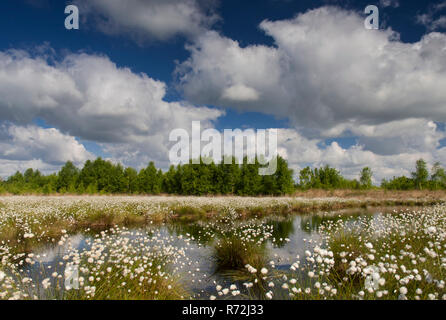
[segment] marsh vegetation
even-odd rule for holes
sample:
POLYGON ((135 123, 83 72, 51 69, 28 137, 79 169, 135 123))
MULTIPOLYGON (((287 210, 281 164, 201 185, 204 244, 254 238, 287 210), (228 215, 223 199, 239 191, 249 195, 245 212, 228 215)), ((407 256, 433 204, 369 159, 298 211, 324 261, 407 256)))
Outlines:
POLYGON ((399 207, 379 207, 377 202, 366 200, 279 198, 241 198, 119 197, 0 197, 0 298, 5 299, 440 299, 446 298, 445 284, 446 254, 446 206, 435 202, 423 203, 418 200, 385 202, 399 207), (77 289, 65 283, 73 267, 77 269, 77 289), (415 204, 430 204, 421 208, 415 204))

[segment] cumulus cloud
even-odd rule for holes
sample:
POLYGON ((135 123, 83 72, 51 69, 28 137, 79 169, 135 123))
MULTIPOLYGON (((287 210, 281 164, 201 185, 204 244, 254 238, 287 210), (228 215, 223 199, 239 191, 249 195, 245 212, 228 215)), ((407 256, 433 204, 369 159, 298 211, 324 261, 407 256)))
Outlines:
POLYGON ((224 89, 222 96, 222 99, 226 100, 241 101, 254 101, 258 100, 259 96, 258 92, 254 89, 243 85, 235 85, 224 89))
POLYGON ((364 17, 355 12, 343 10, 335 7, 321 7, 296 16, 291 20, 272 21, 264 20, 259 27, 275 40, 275 46, 253 45, 243 47, 236 41, 227 38, 213 31, 209 31, 198 39, 195 44, 187 47, 192 56, 177 67, 178 85, 191 102, 221 106, 231 106, 242 111, 256 111, 290 119, 292 126, 321 131, 341 125, 377 125, 412 118, 434 119, 441 122, 446 121, 446 63, 446 35, 441 33, 429 33, 416 43, 404 43, 398 40, 398 34, 389 29, 383 30, 366 30, 363 25, 364 17), (255 90, 259 98, 255 100, 229 100, 225 93, 233 86, 241 86, 255 90))
POLYGON ((433 30, 444 29, 446 28, 446 15, 435 18, 428 14, 422 14, 417 16, 417 22, 426 26, 429 30, 433 30))
MULTIPOLYGON (((166 169, 171 165, 168 158, 169 151, 174 142, 168 142, 169 132, 159 132, 148 137, 144 137, 129 143, 104 143, 100 144, 104 152, 110 155, 109 160, 127 165, 139 169, 146 166, 150 161, 154 161, 158 167, 166 169)), ((190 123, 189 126, 179 127, 188 131, 190 128, 190 123)))
POLYGON ((426 13, 421 14, 417 15, 416 20, 418 23, 423 25, 429 30, 434 31, 432 30, 446 29, 446 15, 438 14, 446 10, 446 1, 444 1, 433 5, 430 5, 426 13))
POLYGON ((443 166, 446 153, 446 147, 439 148, 427 151, 412 149, 409 148, 397 154, 388 155, 386 154, 379 154, 369 150, 365 149, 364 145, 358 143, 347 148, 343 148, 335 141, 325 146, 324 139, 310 139, 303 136, 295 129, 280 129, 278 133, 279 141, 279 153, 288 160, 290 167, 294 169, 296 178, 300 170, 306 166, 317 167, 328 165, 339 169, 344 176, 350 179, 358 179, 360 171, 363 167, 367 166, 371 167, 374 173, 373 179, 375 184, 379 184, 382 179, 403 175, 409 176, 413 170, 416 160, 423 158, 431 165, 438 160, 443 166))
POLYGON ((3 124, 0 128, 0 157, 4 159, 11 160, 29 161, 35 159, 40 159, 46 163, 59 165, 67 161, 71 161, 79 164, 95 156, 86 150, 84 146, 77 141, 74 137, 62 134, 60 131, 54 128, 43 128, 31 125, 24 127, 13 125, 9 125, 3 124))
POLYGON ((189 37, 193 37, 214 24, 219 18, 214 11, 216 5, 216 1, 194 0, 128 0, 124 1, 118 0, 76 0, 74 3, 78 5, 81 13, 93 18, 99 30, 107 34, 129 34, 139 41, 143 41, 149 39, 159 40, 163 41, 179 35, 189 37))
POLYGON ((22 126, 27 125, 37 118, 42 119, 48 124, 71 136, 99 143, 110 152, 111 156, 122 158, 128 153, 128 161, 137 161, 132 156, 137 152, 143 160, 154 157, 161 158, 160 154, 164 154, 166 160, 169 132, 175 128, 189 128, 192 121, 202 121, 203 126, 210 126, 223 112, 216 109, 197 107, 185 102, 166 102, 164 98, 166 91, 165 83, 153 79, 143 73, 137 74, 126 68, 120 68, 105 56, 81 54, 69 54, 59 62, 50 63, 48 57, 32 56, 25 51, 13 51, 0 52, 0 119, 22 126), (128 151, 123 153, 123 147, 128 151))
POLYGON ((277 49, 261 45, 251 46, 242 49, 238 42, 221 36, 216 31, 209 31, 198 38, 193 45, 188 45, 187 49, 191 52, 191 57, 178 66, 175 72, 178 78, 179 86, 188 98, 199 104, 207 104, 225 106, 232 106, 244 110, 267 112, 268 106, 266 101, 272 99, 271 95, 277 95, 276 90, 281 74, 280 60, 277 49), (252 99, 246 99, 247 95, 252 99))
POLYGON ((54 128, 43 128, 33 125, 23 126, 19 126, 9 123, 3 123, 0 127, 0 177, 6 177, 17 171, 23 171, 29 168, 37 169, 46 174, 59 170, 61 165, 67 161, 71 161, 78 165, 82 165, 86 160, 95 158, 93 154, 86 150, 84 146, 73 137, 62 133, 58 130, 54 128))
POLYGON ((31 168, 34 170, 38 170, 44 174, 49 174, 54 172, 60 169, 60 165, 54 165, 43 162, 41 159, 26 160, 22 161, 20 160, 16 160, 0 159, 0 178, 5 178, 5 179, 13 174, 18 171, 23 172, 29 168, 31 168))
POLYGON ((22 123, 28 123, 38 117, 66 132, 83 139, 101 142, 127 142, 159 132, 169 132, 172 128, 190 126, 191 120, 212 121, 223 113, 215 109, 195 107, 185 102, 167 102, 163 100, 166 92, 166 84, 152 79, 145 74, 137 74, 126 68, 119 68, 105 56, 99 56, 83 54, 72 54, 65 57, 62 62, 52 66, 45 60, 38 57, 34 58, 22 51, 0 52, 0 115, 2 119, 22 123))
POLYGON ((349 132, 353 136, 357 137, 358 142, 368 150, 372 151, 377 154, 388 155, 410 152, 431 152, 440 147, 440 141, 446 137, 446 133, 438 128, 436 123, 427 119, 404 119, 406 120, 394 121, 377 125, 362 125, 342 124, 322 133, 324 137, 335 137, 345 132, 349 132))

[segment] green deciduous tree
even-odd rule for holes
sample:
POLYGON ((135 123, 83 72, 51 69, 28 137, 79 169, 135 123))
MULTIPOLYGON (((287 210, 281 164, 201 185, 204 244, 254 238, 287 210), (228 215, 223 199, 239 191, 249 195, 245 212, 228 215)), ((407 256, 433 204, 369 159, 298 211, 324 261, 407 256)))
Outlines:
POLYGON ((74 191, 75 191, 75 187, 78 179, 79 177, 79 169, 75 167, 75 166, 71 161, 67 161, 64 165, 59 172, 57 176, 57 190, 59 191, 63 189, 64 190, 69 191, 67 190, 74 191))
POLYGON ((431 172, 431 182, 432 188, 436 190, 438 189, 442 189, 446 187, 446 173, 444 168, 442 168, 440 163, 436 162, 433 166, 431 172))
POLYGON ((422 159, 420 159, 416 161, 415 173, 413 171, 412 175, 415 185, 416 188, 420 190, 424 188, 427 182, 429 177, 429 173, 427 167, 427 163, 422 159))
POLYGON ((361 170, 360 179, 360 184, 361 188, 368 189, 370 189, 372 186, 372 175, 373 175, 372 171, 369 167, 365 167, 361 170))

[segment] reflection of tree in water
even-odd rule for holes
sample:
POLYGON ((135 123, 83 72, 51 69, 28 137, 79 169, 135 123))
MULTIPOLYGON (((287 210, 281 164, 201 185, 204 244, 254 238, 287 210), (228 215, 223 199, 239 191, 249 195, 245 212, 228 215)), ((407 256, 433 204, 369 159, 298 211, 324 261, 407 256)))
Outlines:
MULTIPOLYGON (((294 219, 290 219, 281 219, 253 220, 245 221, 239 224, 233 223, 226 224, 218 223, 203 223, 199 222, 187 223, 179 223, 177 222, 166 225, 166 228, 170 235, 182 235, 189 238, 193 236, 193 242, 203 245, 210 245, 214 240, 233 236, 239 234, 242 230, 251 229, 255 230, 264 229, 262 226, 272 227, 272 238, 274 238, 274 243, 280 247, 286 244, 285 238, 289 238, 294 232, 294 219)), ((258 240, 264 237, 262 230, 255 235, 251 234, 251 238, 254 240, 258 240)))
POLYGON ((272 238, 274 239, 274 243, 279 247, 283 247, 286 243, 285 238, 290 238, 290 237, 294 232, 294 219, 279 220, 275 219, 277 220, 269 220, 266 224, 273 227, 272 238))
POLYGON ((309 216, 302 216, 300 221, 301 229, 302 230, 310 234, 311 234, 316 231, 322 223, 324 218, 322 216, 318 215, 313 215, 309 216))
MULTIPOLYGON (((201 245, 209 245, 216 239, 231 236, 235 234, 239 234, 241 230, 249 228, 257 229, 263 226, 268 226, 272 232, 271 240, 274 239, 274 244, 282 248, 286 243, 285 239, 290 237, 295 231, 294 222, 296 218, 300 218, 300 229, 309 234, 316 233, 321 226, 328 225, 341 220, 347 227, 355 225, 361 216, 361 221, 366 221, 373 219, 373 215, 365 212, 351 212, 347 214, 307 215, 298 217, 286 218, 277 218, 262 220, 249 220, 238 223, 234 222, 224 223, 218 222, 214 223, 204 222, 181 223, 177 222, 165 225, 170 235, 182 235, 189 238, 193 237, 192 241, 201 245)), ((259 232, 253 239, 258 239, 263 237, 263 232, 259 232)))
MULTIPOLYGON (((170 235, 182 235, 189 238, 193 237, 192 241, 202 245, 208 245, 212 243, 214 239, 218 239, 230 237, 239 234, 242 230, 249 229, 258 229, 265 223, 255 220, 251 220, 240 224, 233 223, 227 224, 221 223, 204 223, 200 222, 186 223, 179 223, 177 222, 165 225, 170 235)), ((263 237, 263 233, 259 231, 258 235, 251 238, 257 240, 263 237)))
POLYGON ((165 225, 170 235, 181 235, 189 238, 193 237, 192 241, 201 245, 206 245, 210 244, 213 240, 212 236, 215 232, 207 227, 197 223, 180 223, 176 222, 171 224, 165 225))
POLYGON ((363 212, 354 213, 337 215, 314 215, 302 216, 300 224, 302 230, 310 234, 317 232, 320 226, 328 226, 328 225, 338 221, 343 221, 344 226, 353 226, 360 218, 364 221, 368 221, 374 218, 372 214, 364 214, 363 212))

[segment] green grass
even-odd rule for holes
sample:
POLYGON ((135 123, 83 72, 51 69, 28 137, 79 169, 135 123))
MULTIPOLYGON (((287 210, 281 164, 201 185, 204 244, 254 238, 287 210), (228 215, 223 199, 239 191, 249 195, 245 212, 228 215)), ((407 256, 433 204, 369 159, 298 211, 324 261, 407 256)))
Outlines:
POLYGON ((243 241, 239 236, 232 235, 230 236, 226 236, 219 240, 214 246, 213 251, 213 255, 216 265, 217 271, 238 270, 246 270, 245 266, 249 264, 250 265, 258 270, 265 265, 267 258, 266 246, 247 241, 243 241))
MULTIPOLYGON (((145 268, 144 276, 148 277, 146 272, 150 272, 152 281, 150 283, 145 279, 140 283, 140 275, 133 277, 123 276, 122 272, 116 269, 113 263, 102 264, 97 272, 103 272, 107 275, 106 278, 101 278, 99 281, 95 280, 93 284, 96 288, 94 296, 88 294, 84 287, 79 290, 70 290, 63 295, 63 300, 179 300, 187 297, 187 293, 175 276, 170 275, 167 279, 163 276, 159 275, 160 270, 166 272, 165 268, 157 269, 158 266, 165 266, 161 261, 151 261, 152 265, 149 269, 145 268), (109 267, 113 268, 111 272, 106 271, 109 267)), ((141 264, 135 264, 131 266, 130 272, 134 272, 141 264)))

